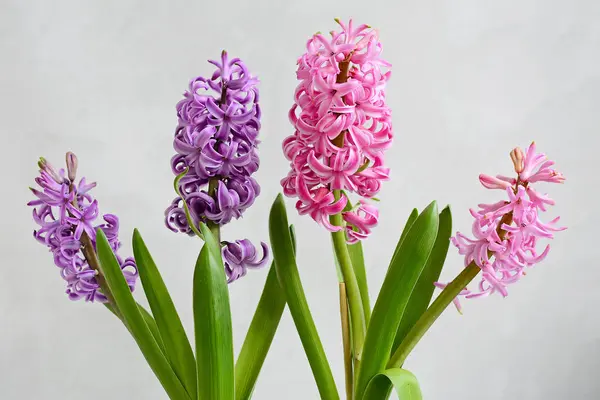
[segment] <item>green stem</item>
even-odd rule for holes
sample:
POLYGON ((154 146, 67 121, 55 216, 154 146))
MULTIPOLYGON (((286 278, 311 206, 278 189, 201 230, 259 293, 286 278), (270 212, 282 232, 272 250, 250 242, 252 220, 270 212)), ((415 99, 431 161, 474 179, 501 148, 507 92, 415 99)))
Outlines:
POLYGON ((94 249, 94 245, 85 230, 82 234, 80 239, 82 246, 81 250, 90 268, 96 271, 96 275, 95 278, 103 293, 112 307, 114 313, 120 318, 122 318, 121 312, 116 304, 114 297, 109 288, 105 278, 101 272, 97 255, 94 249))
MULTIPOLYGON (((220 226, 212 221, 207 221, 207 225, 213 235, 218 243, 220 243, 221 239, 220 234, 220 226)), ((208 194, 213 197, 215 197, 216 191, 218 184, 219 180, 217 179, 211 179, 209 182, 208 190, 208 194)))
POLYGON ((344 362, 345 372, 345 380, 346 396, 347 400, 352 400, 353 396, 353 372, 352 357, 351 338, 349 325, 349 321, 346 286, 342 281, 339 285, 340 307, 341 321, 343 345, 344 362))
MULTIPOLYGON (((361 358, 361 354, 365 336, 365 318, 360 291, 351 261, 346 242, 345 230, 342 229, 336 232, 332 232, 333 245, 340 266, 347 292, 350 315, 355 363, 355 370, 357 370, 361 358)), ((332 225, 344 228, 344 222, 341 214, 334 214, 330 218, 332 225)), ((335 189, 334 193, 336 200, 340 198, 340 191, 335 189)))
POLYGON ((473 261, 449 284, 445 288, 426 311, 422 315, 410 331, 392 356, 387 366, 388 368, 401 367, 407 357, 427 331, 447 307, 459 294, 477 275, 481 270, 473 261))

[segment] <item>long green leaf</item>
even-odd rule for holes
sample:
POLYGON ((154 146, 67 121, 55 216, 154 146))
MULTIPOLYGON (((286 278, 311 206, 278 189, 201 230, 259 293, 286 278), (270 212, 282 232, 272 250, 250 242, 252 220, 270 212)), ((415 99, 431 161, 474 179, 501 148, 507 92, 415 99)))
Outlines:
POLYGON ((151 333, 159 346, 164 355, 166 353, 166 348, 155 320, 151 314, 145 308, 138 304, 138 308, 151 333))
MULTIPOLYGON (((156 341, 164 355, 166 351, 164 344, 157 326, 155 321, 152 315, 142 306, 138 302, 138 308, 152 335, 156 341)), ((123 321, 119 314, 115 311, 110 303, 104 303, 105 307, 122 322, 123 321)), ((123 325, 128 329, 129 329, 126 324, 123 325)))
POLYGON ((133 249, 136 262, 144 290, 166 350, 166 354, 175 372, 192 398, 196 398, 196 378, 196 361, 189 341, 173 302, 159 271, 151 255, 138 230, 135 229, 133 235, 133 249))
MULTIPOLYGON (((286 304, 285 294, 281 288, 277 279, 276 269, 274 261, 269 270, 263 291, 237 360, 235 367, 235 380, 236 400, 250 399, 259 374, 273 340, 286 304)), ((290 224, 290 235, 295 249, 296 244, 294 227, 290 224)))
POLYGON ((429 256, 427 263, 420 276, 411 295, 407 306, 401 321, 399 325, 392 349, 392 353, 396 350, 408 332, 426 310, 430 303, 435 289, 433 283, 438 280, 445 261, 449 246, 452 229, 452 220, 450 208, 446 207, 440 214, 438 232, 434 246, 429 256))
POLYGON ((197 367, 198 399, 205 399, 234 400, 234 374, 232 326, 228 291, 220 247, 213 235, 206 225, 201 223, 200 227, 205 243, 200 252, 194 272, 193 303, 197 367))
POLYGON ((408 218, 406 222, 393 254, 392 259, 395 257, 399 250, 401 245, 409 231, 419 215, 418 209, 414 208, 408 218))
POLYGON ((377 400, 386 399, 389 394, 388 388, 393 385, 396 391, 399 400, 422 400, 422 396, 419 384, 415 376, 409 371, 399 368, 393 368, 384 371, 371 379, 362 398, 364 400, 377 400))
POLYGON ((371 314, 371 310, 368 287, 366 271, 362 243, 360 241, 354 244, 347 245, 349 254, 358 284, 366 323, 368 326, 371 314))
POLYGON ((402 242, 391 262, 381 289, 373 310, 371 321, 368 328, 363 353, 363 358, 358 371, 355 392, 357 398, 361 398, 369 381, 378 373, 383 371, 389 359, 391 350, 399 323, 405 311, 411 293, 426 263, 435 241, 437 235, 439 219, 436 201, 434 201, 419 215, 402 242))
POLYGON ((104 233, 101 229, 97 229, 96 234, 97 250, 101 271, 115 300, 116 304, 123 319, 147 361, 171 399, 176 400, 191 399, 173 370, 147 325, 133 297, 117 260, 104 233))
POLYGON ((269 219, 269 231, 278 280, 285 294, 288 305, 310 365, 322 399, 339 399, 339 397, 331 371, 304 294, 295 258, 293 242, 290 234, 285 206, 282 196, 279 194, 272 206, 269 219))
POLYGON ((277 329, 286 304, 285 295, 278 282, 274 263, 269 270, 263 291, 235 366, 235 378, 236 400, 250 399, 257 379, 277 329))

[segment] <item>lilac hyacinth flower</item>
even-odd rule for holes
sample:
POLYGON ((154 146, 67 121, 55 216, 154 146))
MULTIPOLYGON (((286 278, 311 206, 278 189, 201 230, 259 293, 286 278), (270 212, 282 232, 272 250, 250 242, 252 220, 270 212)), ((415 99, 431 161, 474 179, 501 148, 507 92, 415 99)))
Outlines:
MULTIPOLYGON (((120 246, 118 235, 119 222, 118 217, 112 214, 103 215, 104 223, 96 224, 99 213, 98 202, 88 193, 97 184, 88 182, 82 177, 79 182, 75 183, 77 160, 74 154, 69 152, 66 157, 67 165, 67 175, 63 169, 57 171, 42 157, 38 164, 40 168, 40 176, 35 179, 41 190, 31 188, 37 199, 29 202, 28 206, 33 206, 33 219, 41 227, 34 231, 34 236, 39 242, 48 247, 53 255, 56 266, 60 268, 62 277, 67 283, 66 294, 73 300, 84 299, 88 301, 106 302, 107 298, 96 280, 98 271, 90 267, 82 252, 82 236, 87 234, 95 249, 95 231, 98 227, 103 230, 115 254, 120 246)), ((123 260, 117 253, 117 258, 129 287, 133 292, 138 276, 138 272, 134 259, 130 257, 123 260)))
POLYGON ((171 161, 173 172, 177 175, 188 168, 188 172, 178 185, 183 198, 177 197, 166 211, 166 223, 169 229, 194 235, 185 218, 181 218, 184 200, 190 209, 193 221, 212 222, 222 226, 234 218, 239 218, 248 207, 252 205, 261 188, 251 176, 258 169, 259 161, 257 150, 260 121, 260 108, 258 104, 258 80, 250 75, 246 66, 239 58, 230 59, 224 51, 220 61, 208 61, 218 67, 209 80, 200 76, 192 80, 182 100, 177 104, 178 124, 174 139, 174 147, 176 154, 171 161), (211 180, 217 183, 214 193, 209 193, 208 186, 211 180))
MULTIPOLYGON (((259 159, 257 149, 261 113, 258 101, 258 80, 251 76, 245 64, 238 58, 230 59, 224 50, 219 61, 208 60, 216 69, 210 78, 198 77, 191 81, 183 99, 177 105, 178 125, 175 131, 173 147, 176 153, 171 160, 171 167, 176 176, 188 171, 179 181, 177 190, 179 194, 165 211, 165 223, 170 230, 194 235, 194 229, 200 222, 211 223, 221 226, 241 217, 260 193, 260 187, 252 175, 259 169, 259 159), (190 215, 188 219, 183 205, 188 207, 190 215)), ((254 247, 248 240, 236 241, 239 251, 234 249, 234 244, 225 244, 225 250, 231 248, 225 254, 229 283, 245 274, 246 268, 263 265, 248 254, 256 254, 254 247), (233 255, 238 253, 244 255, 239 257, 233 255)))
POLYGON ((259 268, 265 265, 268 255, 268 246, 263 242, 260 243, 263 251, 263 257, 259 259, 256 247, 247 239, 237 240, 234 242, 226 242, 225 246, 223 247, 222 252, 225 268, 228 279, 228 284, 247 274, 247 269, 259 268))

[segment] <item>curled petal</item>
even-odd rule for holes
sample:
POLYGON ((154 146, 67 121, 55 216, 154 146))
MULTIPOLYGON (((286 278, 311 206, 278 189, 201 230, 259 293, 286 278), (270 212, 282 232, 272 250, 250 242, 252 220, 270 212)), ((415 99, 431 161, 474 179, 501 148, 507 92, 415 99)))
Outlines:
POLYGON ((266 262, 269 254, 268 247, 264 242, 261 242, 261 246, 263 251, 263 256, 259 259, 255 246, 247 239, 237 240, 234 242, 226 242, 226 243, 222 250, 225 268, 228 279, 228 283, 230 283, 245 275, 248 268, 261 268, 266 262))

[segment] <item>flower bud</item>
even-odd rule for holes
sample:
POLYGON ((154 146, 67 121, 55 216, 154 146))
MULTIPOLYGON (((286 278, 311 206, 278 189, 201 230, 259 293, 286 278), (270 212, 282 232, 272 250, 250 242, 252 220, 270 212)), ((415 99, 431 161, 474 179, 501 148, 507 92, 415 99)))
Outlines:
POLYGON ((66 155, 67 175, 69 180, 72 182, 75 180, 78 164, 78 160, 75 154, 71 152, 67 152, 66 155))
POLYGON ((44 157, 40 157, 39 161, 38 162, 38 167, 40 168, 40 172, 45 171, 55 182, 59 183, 63 183, 63 178, 59 175, 55 169, 44 157))
POLYGON ((516 147, 510 152, 510 156, 513 163, 515 172, 519 174, 523 171, 524 167, 524 154, 522 150, 518 147, 516 147))
POLYGON ((508 182, 499 178, 491 176, 485 174, 481 174, 480 173, 479 178, 481 184, 488 189, 506 189, 506 188, 511 186, 512 185, 508 182))

